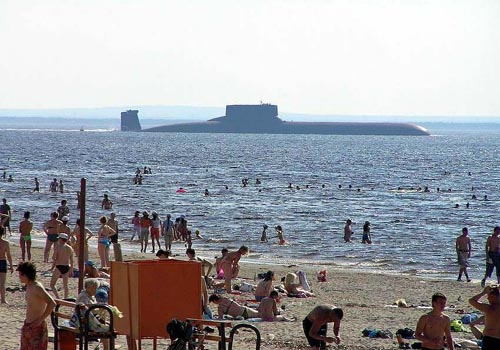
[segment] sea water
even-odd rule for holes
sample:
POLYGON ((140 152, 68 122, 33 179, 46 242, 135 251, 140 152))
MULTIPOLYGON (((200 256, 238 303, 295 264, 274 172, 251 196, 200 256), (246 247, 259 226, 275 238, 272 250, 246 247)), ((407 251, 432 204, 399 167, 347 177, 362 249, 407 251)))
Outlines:
MULTIPOLYGON (((0 169, 13 176, 14 182, 0 181, 0 196, 8 200, 13 212, 13 226, 16 230, 25 210, 31 211, 35 227, 38 231, 64 198, 69 202, 71 227, 79 214, 76 208, 76 191, 80 190, 80 178, 87 178, 87 226, 96 232, 99 216, 111 213, 101 209, 102 196, 106 192, 114 204, 113 211, 117 214, 122 239, 130 237, 132 232, 131 218, 136 210, 157 211, 163 219, 168 212, 175 218, 184 213, 192 230, 200 230, 203 240, 194 240, 193 246, 203 257, 214 258, 224 246, 234 250, 245 243, 252 251, 246 261, 287 264, 314 262, 326 266, 341 266, 355 270, 379 271, 445 278, 457 278, 455 240, 464 226, 469 227, 473 246, 470 274, 475 279, 482 278, 485 259, 484 242, 498 221, 500 166, 498 160, 500 146, 495 136, 480 133, 464 135, 458 132, 428 137, 380 136, 214 134, 138 133, 51 130, 1 130, 0 169), (347 218, 353 219, 353 243, 343 243, 343 228, 347 218), (144 176, 143 185, 133 185, 136 168, 150 167, 153 174, 144 176), (373 245, 360 243, 364 221, 370 221, 373 245), (53 178, 62 179, 65 185, 65 193, 49 193, 49 184, 53 178), (282 225, 287 245, 277 246, 274 225, 282 225), (268 225, 269 243, 260 243, 260 235, 264 224, 268 225), (41 182, 41 193, 33 193, 35 176, 41 182), (242 178, 249 178, 248 186, 242 187, 242 178), (186 193, 175 193, 180 186, 186 189, 186 193), (431 192, 417 191, 427 186, 431 192), (211 193, 204 196, 205 188, 211 193)), ((123 239, 123 249, 138 250, 137 245, 123 239)), ((180 255, 186 247, 178 242, 172 249, 180 255)))

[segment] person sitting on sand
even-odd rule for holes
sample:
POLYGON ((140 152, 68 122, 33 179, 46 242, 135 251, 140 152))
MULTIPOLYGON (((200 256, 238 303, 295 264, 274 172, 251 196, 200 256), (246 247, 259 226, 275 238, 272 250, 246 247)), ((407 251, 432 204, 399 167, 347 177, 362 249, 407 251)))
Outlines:
POLYGON ((343 316, 343 310, 329 305, 318 305, 307 315, 303 321, 303 327, 304 333, 311 348, 311 350, 319 350, 325 348, 326 343, 334 343, 338 344, 342 341, 339 336, 340 327, 343 316), (333 329, 334 337, 327 337, 327 325, 332 322, 334 323, 333 329))
POLYGON ((267 271, 267 272, 263 280, 258 283, 256 288, 255 291, 255 297, 256 301, 260 301, 265 298, 269 296, 271 291, 273 287, 274 273, 273 271, 267 271))
POLYGON ((237 251, 228 253, 222 261, 222 269, 224 272, 225 288, 228 293, 231 293, 232 289, 231 282, 232 278, 237 278, 239 271, 239 267, 238 263, 241 257, 242 256, 248 254, 249 248, 243 245, 237 251))
POLYGON ((165 259, 169 259, 173 258, 170 256, 172 255, 170 250, 167 250, 159 249, 156 254, 157 257, 161 260, 165 259))
POLYGON ((290 296, 301 297, 314 297, 315 295, 314 293, 307 291, 302 288, 303 285, 301 280, 299 276, 298 280, 299 278, 299 283, 296 283, 297 278, 297 274, 293 273, 288 273, 285 278, 285 282, 284 287, 287 292, 290 296))
POLYGON ((257 309, 258 313, 258 317, 260 317, 264 321, 268 322, 281 321, 295 321, 295 318, 288 318, 284 316, 279 314, 279 311, 277 307, 277 303, 280 300, 278 291, 273 290, 268 297, 263 298, 260 303, 257 309))
POLYGON ((209 297, 209 302, 212 302, 217 305, 217 310, 218 318, 221 319, 226 315, 236 318, 246 319, 251 318, 258 318, 258 311, 248 307, 240 305, 235 301, 231 299, 214 294, 209 297))
POLYGON ((85 262, 84 271, 84 275, 85 277, 94 278, 102 278, 109 279, 110 275, 107 273, 98 269, 94 262, 90 260, 85 262))
POLYGON ((283 245, 286 244, 286 240, 284 239, 284 235, 282 227, 279 225, 278 224, 275 228, 277 234, 278 242, 279 245, 283 245))
POLYGON ((500 286, 486 286, 482 292, 469 299, 469 303, 484 314, 484 324, 482 350, 495 350, 500 349, 500 322, 498 321, 500 318, 500 286), (482 303, 478 301, 485 295, 487 295, 488 303, 482 303))
POLYGON ((442 293, 437 293, 432 296, 432 311, 421 316, 417 324, 415 334, 415 338, 422 342, 422 349, 434 350, 435 349, 443 349, 445 345, 443 335, 446 337, 446 342, 449 350, 454 350, 454 345, 451 333, 450 324, 450 318, 442 312, 445 308, 447 299, 442 293))

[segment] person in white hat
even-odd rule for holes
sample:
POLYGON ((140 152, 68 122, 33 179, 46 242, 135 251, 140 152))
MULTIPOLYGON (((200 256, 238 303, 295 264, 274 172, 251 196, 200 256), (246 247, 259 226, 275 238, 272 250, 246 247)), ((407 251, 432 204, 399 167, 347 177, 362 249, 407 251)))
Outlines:
POLYGON ((50 282, 50 286, 55 297, 59 299, 59 295, 56 287, 56 283, 60 277, 62 277, 63 283, 64 294, 64 298, 68 298, 69 291, 68 286, 68 277, 73 275, 73 261, 74 253, 73 248, 68 244, 68 235, 64 233, 60 233, 58 237, 58 244, 56 244, 52 260, 52 277, 50 282))

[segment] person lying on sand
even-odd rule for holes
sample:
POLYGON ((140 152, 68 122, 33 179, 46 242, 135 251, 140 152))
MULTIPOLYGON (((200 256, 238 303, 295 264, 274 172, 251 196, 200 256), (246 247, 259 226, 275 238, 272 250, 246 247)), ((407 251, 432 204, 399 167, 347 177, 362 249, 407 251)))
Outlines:
POLYGON ((258 317, 258 312, 251 308, 244 306, 240 305, 235 301, 228 298, 219 296, 214 294, 209 297, 209 302, 212 302, 217 305, 218 310, 217 313, 220 320, 226 315, 236 318, 241 318, 245 319, 258 317))

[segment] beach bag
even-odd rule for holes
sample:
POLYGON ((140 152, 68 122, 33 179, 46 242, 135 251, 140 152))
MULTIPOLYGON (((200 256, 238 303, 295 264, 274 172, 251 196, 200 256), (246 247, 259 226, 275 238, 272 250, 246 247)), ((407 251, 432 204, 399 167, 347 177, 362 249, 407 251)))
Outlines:
POLYGON ((414 335, 414 331, 412 329, 408 328, 403 328, 405 329, 398 329, 398 332, 397 330, 396 335, 400 334, 402 338, 407 339, 412 339, 414 335))
POLYGON ((179 320, 174 318, 167 324, 166 329, 167 333, 168 333, 171 340, 180 339, 178 340, 187 341, 191 339, 193 334, 193 326, 188 322, 179 320))

